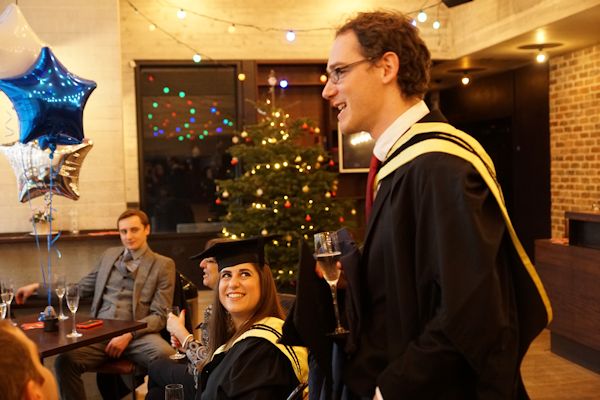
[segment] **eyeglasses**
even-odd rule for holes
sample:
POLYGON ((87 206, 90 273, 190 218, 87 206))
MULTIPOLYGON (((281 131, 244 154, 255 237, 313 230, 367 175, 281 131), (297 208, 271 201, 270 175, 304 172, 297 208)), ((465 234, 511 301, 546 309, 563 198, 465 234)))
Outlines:
POLYGON ((333 84, 337 84, 343 75, 345 73, 350 71, 354 67, 362 63, 372 61, 372 58, 368 58, 360 60, 345 65, 339 66, 330 71, 326 73, 329 79, 333 84))

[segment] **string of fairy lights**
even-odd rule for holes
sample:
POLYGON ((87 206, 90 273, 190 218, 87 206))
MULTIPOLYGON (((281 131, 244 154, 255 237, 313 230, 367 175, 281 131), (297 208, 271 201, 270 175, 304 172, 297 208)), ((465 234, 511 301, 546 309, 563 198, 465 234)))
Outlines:
MULTIPOLYGON (((298 34, 322 31, 331 31, 336 29, 333 27, 315 27, 311 28, 295 27, 284 28, 271 26, 265 26, 248 23, 222 18, 220 18, 196 11, 190 8, 180 6, 165 0, 158 0, 164 7, 172 9, 172 17, 182 21, 191 16, 222 24, 224 28, 229 34, 233 34, 237 33, 239 28, 251 29, 264 33, 274 33, 284 35, 286 39, 289 43, 293 43, 296 39, 298 34)), ((198 64, 203 60, 213 60, 208 55, 200 51, 188 42, 158 23, 146 13, 139 9, 132 0, 127 0, 127 3, 133 11, 147 22, 149 31, 159 31, 170 38, 178 44, 188 49, 192 52, 192 60, 198 64)), ((432 4, 428 4, 430 0, 425 0, 419 9, 404 13, 413 17, 412 21, 413 25, 425 27, 427 22, 431 20, 431 27, 437 32, 442 26, 439 16, 439 12, 443 1, 437 0, 432 4), (432 22, 427 11, 431 12, 435 10, 435 17, 432 22)))

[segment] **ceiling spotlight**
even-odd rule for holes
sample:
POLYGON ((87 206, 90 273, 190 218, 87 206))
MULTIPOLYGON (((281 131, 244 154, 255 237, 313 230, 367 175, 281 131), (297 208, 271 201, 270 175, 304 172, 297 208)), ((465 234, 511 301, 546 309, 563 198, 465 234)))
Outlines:
POLYGON ((279 83, 280 87, 284 89, 288 87, 289 84, 287 80, 283 79, 279 81, 279 83))
POLYGON ((292 30, 288 30, 286 33, 286 38, 289 42, 293 42, 295 40, 296 36, 295 32, 292 30))
POLYGON ((543 63, 547 61, 547 54, 541 50, 537 53, 536 58, 536 62, 539 63, 543 63))
POLYGON ((187 14, 186 15, 186 11, 183 9, 179 9, 177 12, 177 17, 181 20, 185 19, 187 14))
POLYGON ((422 23, 426 21, 428 16, 427 15, 422 9, 418 14, 417 16, 417 20, 422 23))
POLYGON ((485 68, 477 67, 471 67, 469 68, 465 68, 451 69, 446 72, 460 74, 462 75, 461 82, 465 86, 470 84, 474 72, 480 72, 485 70, 485 68))
POLYGON ((197 53, 193 55, 192 60, 196 63, 200 63, 202 59, 201 55, 197 53))
POLYGON ((433 27, 433 29, 438 30, 441 26, 441 24, 439 20, 435 20, 432 25, 433 27))
POLYGON ((537 50, 535 57, 536 63, 543 63, 547 61, 549 56, 545 50, 551 48, 562 46, 562 43, 542 43, 538 44, 530 44, 517 47, 522 50, 537 50))

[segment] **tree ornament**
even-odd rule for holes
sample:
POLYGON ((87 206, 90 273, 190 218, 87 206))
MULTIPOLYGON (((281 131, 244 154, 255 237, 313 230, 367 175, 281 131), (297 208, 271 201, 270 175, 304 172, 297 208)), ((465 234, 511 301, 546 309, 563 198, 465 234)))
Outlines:
POLYGON ((298 154, 294 160, 294 162, 298 163, 302 161, 302 157, 299 155, 298 154))
POLYGON ((346 222, 345 221, 344 217, 342 216, 339 217, 339 222, 342 223, 346 222))
POLYGON ((335 165, 334 161, 332 160, 329 161, 329 166, 332 167, 336 166, 335 165))
POLYGON ((238 144, 240 140, 238 136, 234 136, 232 137, 232 141, 234 144, 238 144))
POLYGON ((354 209, 351 209, 351 213, 352 215, 356 215, 357 213, 356 209, 352 208, 354 209))
POLYGON ((233 157, 230 162, 232 166, 233 166, 237 165, 239 161, 237 157, 233 157))
POLYGON ((302 129, 307 130, 309 127, 307 123, 305 121, 302 125, 302 129))
POLYGON ((308 193, 310 189, 308 185, 304 185, 302 188, 302 192, 304 193, 308 193))
POLYGON ((331 192, 327 191, 325 194, 326 199, 327 198, 331 198, 332 195, 331 192))
POLYGON ((314 130, 315 133, 318 134, 320 133, 320 129, 319 127, 315 127, 314 130))
POLYGON ((267 236, 268 234, 268 233, 267 229, 263 229, 262 231, 261 229, 261 235, 263 236, 267 236))
POLYGON ((246 138, 248 137, 248 133, 244 130, 245 131, 242 131, 240 135, 242 138, 246 138))
POLYGON ((309 222, 313 219, 311 217, 310 214, 307 214, 305 218, 306 221, 309 222))
POLYGON ((285 209, 286 208, 290 208, 292 204, 291 203, 289 200, 286 200, 284 204, 285 209))
POLYGON ((256 191, 256 195, 260 197, 261 196, 264 194, 263 190, 260 188, 259 187, 256 191))
POLYGON ((320 154, 317 158, 317 161, 321 163, 322 162, 324 161, 324 157, 321 155, 320 154))
POLYGON ((227 198, 229 197, 229 192, 225 190, 222 194, 222 197, 226 199, 227 198))
POLYGON ((293 239, 292 235, 288 234, 285 236, 285 240, 288 242, 291 242, 293 239))
POLYGON ((332 197, 336 197, 337 196, 337 192, 335 191, 331 191, 331 195, 332 197))
POLYGON ((222 199, 218 198, 215 200, 215 204, 218 205, 220 205, 222 201, 220 200, 222 199))
POLYGON ((251 143, 252 141, 253 140, 249 137, 246 137, 245 140, 246 143, 251 143))

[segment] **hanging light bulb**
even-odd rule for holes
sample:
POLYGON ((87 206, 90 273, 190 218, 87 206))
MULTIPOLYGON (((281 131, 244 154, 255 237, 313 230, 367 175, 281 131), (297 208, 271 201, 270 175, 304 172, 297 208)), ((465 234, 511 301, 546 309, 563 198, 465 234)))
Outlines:
POLYGON ((286 38, 289 42, 293 42, 296 38, 296 35, 294 31, 292 30, 288 30, 286 33, 286 38))
POLYGON ((540 49, 536 56, 536 62, 539 63, 543 63, 547 61, 547 54, 541 49, 540 49))
POLYGON ((235 24, 232 23, 228 28, 228 32, 231 34, 232 34, 236 32, 236 29, 235 24))
POLYGON ((202 59, 202 56, 199 54, 197 53, 193 55, 192 60, 196 63, 200 63, 202 59))
POLYGON ((280 80, 279 84, 282 89, 283 89, 287 88, 289 83, 288 82, 287 80, 283 79, 281 80, 280 80))
POLYGON ((467 85, 470 83, 470 79, 466 71, 465 73, 461 80, 462 84, 466 86, 467 85))
POLYGON ((439 20, 435 20, 432 25, 434 30, 436 30, 440 29, 441 25, 440 21, 439 20))
POLYGON ((418 22, 424 23, 427 19, 428 17, 426 13, 422 10, 418 13, 417 18, 418 22))
POLYGON ((183 9, 179 9, 177 12, 177 17, 181 20, 185 19, 187 14, 186 15, 186 11, 183 9))
POLYGON ((238 76, 238 80, 241 81, 245 81, 246 77, 247 76, 243 73, 239 73, 238 76))

